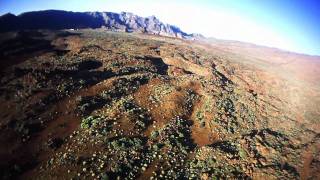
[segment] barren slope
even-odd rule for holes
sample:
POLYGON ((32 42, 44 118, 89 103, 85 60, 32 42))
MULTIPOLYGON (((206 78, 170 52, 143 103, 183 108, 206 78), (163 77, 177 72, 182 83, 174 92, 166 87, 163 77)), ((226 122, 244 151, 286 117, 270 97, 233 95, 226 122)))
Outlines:
POLYGON ((247 53, 242 49, 231 46, 146 35, 84 30, 75 34, 58 32, 42 32, 44 42, 36 40, 33 33, 27 34, 34 42, 30 44, 28 40, 16 38, 1 44, 1 50, 17 49, 3 54, 2 61, 10 59, 20 59, 6 64, 7 68, 2 73, 0 91, 0 143, 7 145, 0 148, 0 165, 2 178, 41 179, 116 179, 145 179, 149 178, 166 179, 183 179, 187 178, 198 179, 226 178, 249 179, 280 179, 319 178, 320 162, 319 84, 315 84, 316 80, 298 73, 300 69, 309 73, 309 66, 315 75, 319 75, 320 67, 314 58, 300 60, 300 55, 291 63, 286 63, 282 51, 269 56, 275 59, 268 61, 268 54, 261 54, 252 49, 247 53), (45 51, 34 48, 27 49, 27 56, 21 56, 24 49, 18 50, 27 43, 31 47, 40 47, 41 43, 50 43, 45 51))

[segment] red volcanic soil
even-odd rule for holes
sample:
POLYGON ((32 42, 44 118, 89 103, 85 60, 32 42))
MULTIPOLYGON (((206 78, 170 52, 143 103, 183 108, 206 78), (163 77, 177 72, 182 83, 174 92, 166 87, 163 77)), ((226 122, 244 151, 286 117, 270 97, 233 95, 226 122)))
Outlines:
POLYGON ((316 179, 320 177, 320 120, 320 57, 285 52, 276 49, 235 42, 218 40, 210 41, 191 41, 152 35, 117 33, 99 30, 83 30, 74 32, 56 31, 47 31, 25 32, 4 40, 0 42, 1 53, 0 114, 0 143, 7 146, 0 146, 0 179, 32 179, 36 177, 40 179, 146 179, 150 178, 167 179, 210 179, 215 178, 248 179, 316 179))

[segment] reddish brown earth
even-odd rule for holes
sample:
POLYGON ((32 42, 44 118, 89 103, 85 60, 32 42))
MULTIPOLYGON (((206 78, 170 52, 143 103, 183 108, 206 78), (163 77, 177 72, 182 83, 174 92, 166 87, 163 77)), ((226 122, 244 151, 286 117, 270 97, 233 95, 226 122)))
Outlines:
POLYGON ((69 32, 56 32, 46 31, 13 33, 7 38, 1 38, 0 127, 0 143, 6 145, 0 147, 0 179, 125 179, 177 179, 181 178, 202 179, 224 178, 241 179, 318 179, 320 170, 320 58, 237 42, 217 40, 199 41, 191 41, 157 36, 108 32, 100 30, 84 30, 69 32))

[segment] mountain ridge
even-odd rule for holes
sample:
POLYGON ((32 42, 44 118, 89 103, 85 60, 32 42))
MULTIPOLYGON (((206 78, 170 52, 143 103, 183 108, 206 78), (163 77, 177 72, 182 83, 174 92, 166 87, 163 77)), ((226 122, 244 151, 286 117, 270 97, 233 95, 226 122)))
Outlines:
POLYGON ((39 11, 33 11, 22 13, 16 16, 16 15, 9 13, 0 16, 0 32, 5 32, 17 30, 36 29, 77 29, 90 28, 94 29, 99 28, 103 28, 114 31, 133 32, 138 32, 142 33, 160 35, 164 36, 182 38, 186 39, 193 38, 193 34, 188 34, 176 26, 164 23, 154 16, 142 17, 129 12, 113 13, 115 12, 78 12, 59 10, 43 10, 39 11))

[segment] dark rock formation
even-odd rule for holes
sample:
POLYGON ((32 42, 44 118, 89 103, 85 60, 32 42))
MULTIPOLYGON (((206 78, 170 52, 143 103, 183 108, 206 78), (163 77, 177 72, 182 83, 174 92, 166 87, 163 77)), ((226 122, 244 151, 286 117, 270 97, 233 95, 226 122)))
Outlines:
POLYGON ((105 28, 109 30, 128 32, 138 32, 150 34, 154 34, 173 37, 186 38, 192 38, 192 36, 182 31, 177 27, 167 24, 165 24, 160 21, 154 16, 146 17, 146 18, 135 15, 131 13, 124 12, 120 13, 104 12, 75 12, 56 10, 47 10, 43 11, 39 11, 23 13, 17 16, 9 13, 4 15, 0 17, 0 32, 4 32, 17 30, 36 29, 71 29, 94 28, 105 28))

